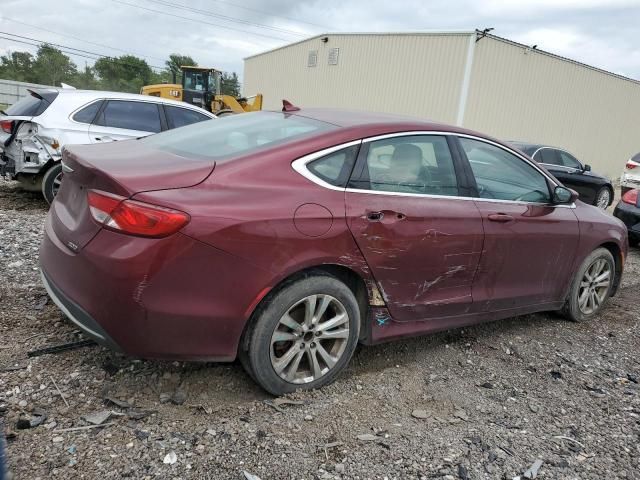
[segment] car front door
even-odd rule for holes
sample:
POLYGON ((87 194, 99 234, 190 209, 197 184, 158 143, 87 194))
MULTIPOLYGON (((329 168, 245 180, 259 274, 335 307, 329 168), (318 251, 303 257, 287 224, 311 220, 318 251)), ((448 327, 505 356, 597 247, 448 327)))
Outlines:
POLYGON ((162 131, 164 122, 161 117, 159 107, 156 103, 150 102, 122 100, 108 100, 88 130, 91 143, 101 143, 142 137, 162 131))
POLYGON ((551 181, 538 168, 513 152, 499 145, 480 139, 460 136, 458 140, 461 148, 465 155, 477 188, 475 203, 481 214, 484 228, 484 246, 473 288, 474 308, 480 311, 495 311, 561 301, 571 278, 573 261, 579 238, 578 222, 571 205, 554 205, 551 201, 551 181))
POLYGON ((421 135, 396 135, 363 141, 355 168, 346 192, 346 211, 348 225, 376 280, 393 318, 399 322, 463 314, 471 309, 473 280, 482 250, 483 235, 482 220, 472 198, 460 196, 464 186, 459 184, 462 167, 451 151, 446 135, 425 134, 421 135))
POLYGON ((594 198, 593 188, 588 187, 589 182, 585 182, 582 165, 573 157, 560 150, 549 147, 543 147, 534 154, 534 160, 541 164, 564 185, 575 190, 580 194, 580 198, 587 203, 591 203, 594 198))

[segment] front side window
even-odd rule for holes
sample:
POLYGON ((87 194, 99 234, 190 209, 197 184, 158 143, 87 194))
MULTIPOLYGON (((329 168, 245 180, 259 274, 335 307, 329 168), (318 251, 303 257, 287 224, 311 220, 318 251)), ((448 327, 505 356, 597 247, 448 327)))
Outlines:
POLYGON ((211 118, 199 112, 184 108, 167 105, 164 106, 167 118, 168 126, 171 129, 180 127, 203 121, 210 120, 211 118))
POLYGON ((549 187, 545 176, 527 162, 503 149, 488 143, 468 138, 460 138, 460 143, 468 159, 475 178, 480 198, 541 203, 550 203, 550 196, 549 187))
POLYGON ((400 193, 405 193, 454 196, 458 195, 457 179, 451 154, 445 137, 434 135, 419 135, 415 136, 397 137, 370 142, 366 151, 366 158, 356 169, 350 184, 353 188, 400 193))
POLYGON ((345 187, 354 164, 358 150, 358 146, 356 145, 332 153, 308 163, 306 168, 317 177, 325 182, 338 187, 345 187))
POLYGON ((146 102, 141 102, 110 100, 107 104, 96 123, 103 126, 132 130, 157 133, 161 131, 161 124, 159 112, 157 104, 146 102))
POLYGON ((568 153, 563 151, 558 151, 560 156, 562 160, 563 165, 570 168, 578 169, 582 170, 582 166, 578 160, 574 157, 568 153))

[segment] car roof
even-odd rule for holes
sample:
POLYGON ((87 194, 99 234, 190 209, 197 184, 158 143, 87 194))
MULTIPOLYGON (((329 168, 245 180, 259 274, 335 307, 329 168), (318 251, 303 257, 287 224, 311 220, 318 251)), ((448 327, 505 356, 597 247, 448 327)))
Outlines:
POLYGON ((132 100, 143 101, 173 105, 201 112, 207 111, 199 107, 180 101, 153 96, 129 93, 97 90, 85 90, 61 88, 57 88, 39 89, 29 89, 37 93, 48 92, 57 92, 58 96, 71 97, 75 100, 83 102, 88 102, 95 99, 111 99, 132 100))

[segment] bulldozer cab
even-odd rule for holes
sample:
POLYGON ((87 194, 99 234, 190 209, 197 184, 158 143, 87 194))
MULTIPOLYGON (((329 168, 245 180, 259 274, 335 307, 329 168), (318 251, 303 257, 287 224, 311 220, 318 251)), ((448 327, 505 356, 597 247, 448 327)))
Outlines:
POLYGON ((182 81, 183 93, 182 100, 205 109, 211 111, 211 103, 216 94, 220 93, 221 87, 221 72, 214 69, 208 68, 189 66, 182 66, 182 81))

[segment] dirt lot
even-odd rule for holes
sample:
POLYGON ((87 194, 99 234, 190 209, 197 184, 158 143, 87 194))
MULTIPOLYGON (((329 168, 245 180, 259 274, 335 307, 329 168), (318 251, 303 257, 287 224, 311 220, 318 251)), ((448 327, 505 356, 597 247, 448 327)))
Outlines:
POLYGON ((37 272, 37 250, 47 206, 39 197, 18 191, 15 184, 0 180, 0 420, 4 417, 11 471, 16 479, 85 478, 154 478, 243 479, 243 470, 265 479, 510 479, 525 472, 538 458, 543 462, 537 478, 560 479, 587 479, 640 478, 640 294, 640 250, 631 251, 623 287, 598 320, 587 324, 569 323, 552 314, 532 315, 402 342, 358 350, 348 371, 336 383, 320 391, 289 396, 299 402, 272 406, 274 400, 255 386, 238 364, 191 364, 142 361, 116 356, 98 346, 28 359, 27 351, 79 338, 76 331, 47 299, 37 272), (81 417, 107 409, 113 412, 105 427, 64 432, 69 428, 91 425, 81 417))

